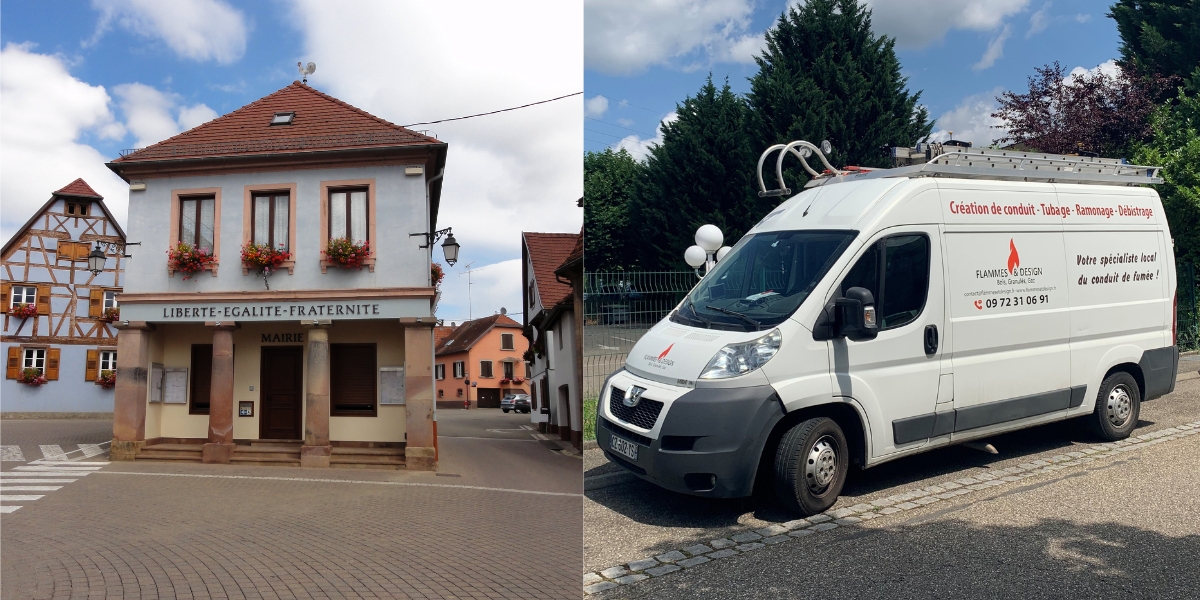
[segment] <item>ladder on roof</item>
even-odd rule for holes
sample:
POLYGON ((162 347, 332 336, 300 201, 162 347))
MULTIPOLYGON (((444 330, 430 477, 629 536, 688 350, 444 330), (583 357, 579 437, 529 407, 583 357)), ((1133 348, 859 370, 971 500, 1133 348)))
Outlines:
POLYGON ((884 169, 857 168, 852 167, 842 170, 832 168, 820 149, 804 140, 789 144, 772 146, 760 157, 758 170, 760 197, 789 195, 792 191, 786 188, 782 175, 783 158, 789 153, 797 157, 812 177, 805 188, 867 179, 907 177, 945 177, 973 179, 1093 184, 1126 186, 1158 184, 1164 181, 1158 175, 1161 167, 1132 165, 1121 159, 1040 153, 998 149, 922 144, 914 148, 893 148, 892 155, 897 163, 909 162, 915 164, 884 169), (767 156, 776 150, 780 150, 776 165, 777 190, 766 190, 762 176, 762 166, 767 156), (818 174, 808 163, 805 155, 817 154, 827 169, 818 174), (930 156, 927 162, 914 162, 930 156), (796 151, 796 147, 802 148, 805 152, 796 151))

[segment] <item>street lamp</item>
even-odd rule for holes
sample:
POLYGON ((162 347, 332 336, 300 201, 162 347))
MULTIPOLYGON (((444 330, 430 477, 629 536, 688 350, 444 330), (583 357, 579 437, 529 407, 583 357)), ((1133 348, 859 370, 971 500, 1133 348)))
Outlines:
POLYGON ((452 228, 446 228, 432 232, 412 233, 409 237, 418 236, 424 236, 426 241, 420 248, 426 248, 435 243, 445 235, 446 239, 442 246, 447 264, 453 266, 457 261, 460 246, 455 239, 452 233, 452 228))
POLYGON ((99 241, 97 242, 94 248, 88 255, 88 260, 89 270, 95 275, 100 274, 104 269, 106 262, 106 255, 101 249, 99 241))
POLYGON ((705 224, 698 229, 695 235, 695 245, 686 249, 684 255, 685 260, 696 272, 698 278, 704 277, 699 271, 700 266, 705 266, 705 275, 709 272, 715 264, 726 256, 731 248, 723 245, 723 234, 719 228, 711 224, 705 224))

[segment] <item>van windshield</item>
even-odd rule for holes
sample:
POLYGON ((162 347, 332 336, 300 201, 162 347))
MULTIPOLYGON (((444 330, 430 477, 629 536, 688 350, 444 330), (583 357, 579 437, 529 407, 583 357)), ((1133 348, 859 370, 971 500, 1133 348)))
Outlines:
POLYGON ((744 237, 692 291, 671 319, 694 326, 719 329, 740 328, 748 331, 761 329, 778 324, 787 318, 799 307, 857 234, 853 231, 808 230, 765 232, 744 237))

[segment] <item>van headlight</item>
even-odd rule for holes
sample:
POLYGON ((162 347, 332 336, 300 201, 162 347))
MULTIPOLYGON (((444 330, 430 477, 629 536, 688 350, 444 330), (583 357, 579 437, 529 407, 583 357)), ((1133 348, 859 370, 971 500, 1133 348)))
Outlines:
POLYGON ((734 377, 749 373, 763 366, 777 353, 781 345, 782 337, 780 330, 776 329, 757 339, 747 342, 727 345, 717 352, 699 377, 701 379, 718 379, 734 377))

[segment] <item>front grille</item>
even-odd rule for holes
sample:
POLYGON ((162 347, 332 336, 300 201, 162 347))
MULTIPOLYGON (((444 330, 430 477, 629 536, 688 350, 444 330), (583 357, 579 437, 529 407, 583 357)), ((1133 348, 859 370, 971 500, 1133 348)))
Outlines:
POLYGON ((610 394, 609 407, 611 413, 620 420, 648 430, 653 428, 664 405, 658 401, 643 398, 636 406, 631 408, 624 405, 623 401, 625 392, 614 386, 610 394))
POLYGON ((626 429, 615 424, 602 417, 601 416, 600 421, 602 427, 615 434, 626 439, 649 447, 652 443, 651 438, 626 429))

